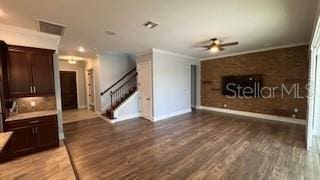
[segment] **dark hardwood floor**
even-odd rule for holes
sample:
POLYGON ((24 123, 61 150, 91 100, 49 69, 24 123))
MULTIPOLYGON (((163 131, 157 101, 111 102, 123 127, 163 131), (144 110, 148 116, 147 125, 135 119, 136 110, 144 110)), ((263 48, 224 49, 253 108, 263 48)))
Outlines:
POLYGON ((315 143, 315 149, 309 152, 305 151, 305 126, 272 123, 243 117, 203 111, 191 113, 155 123, 140 118, 111 125, 100 118, 67 124, 64 126, 67 145, 78 173, 81 179, 213 179, 291 179, 319 179, 320 173, 319 138, 315 143))

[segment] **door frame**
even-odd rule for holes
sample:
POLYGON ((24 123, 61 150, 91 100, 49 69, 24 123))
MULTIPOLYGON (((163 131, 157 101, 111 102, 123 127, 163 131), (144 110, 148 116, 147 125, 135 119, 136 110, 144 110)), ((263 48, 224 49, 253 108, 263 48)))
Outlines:
MULTIPOLYGON (((59 75, 60 77, 60 72, 62 71, 71 72, 75 72, 76 74, 76 80, 77 94, 77 109, 81 108, 79 106, 79 99, 80 101, 79 92, 79 83, 78 70, 68 69, 62 68, 60 69, 59 70, 59 75)), ((61 81, 60 83, 60 90, 61 88, 61 81)))
POLYGON ((194 111, 197 107, 197 84, 198 76, 197 78, 198 74, 198 66, 194 64, 191 64, 190 69, 191 78, 190 81, 191 81, 190 86, 191 86, 190 89, 191 107, 194 111), (194 101, 194 102, 191 101, 195 100, 194 101), (194 68, 194 73, 193 71, 194 68), (193 76, 194 74, 194 78, 193 76), (194 79, 194 83, 193 81, 194 79))
POLYGON ((85 71, 86 75, 85 73, 86 81, 85 79, 86 87, 86 91, 87 105, 87 109, 90 110, 90 105, 89 88, 88 83, 89 85, 90 79, 88 73, 90 71, 92 71, 92 76, 93 82, 92 80, 93 95, 93 99, 94 103, 93 101, 95 108, 95 113, 97 110, 96 101, 96 97, 95 82, 95 73, 94 68, 87 68, 89 69, 85 69, 85 71))
POLYGON ((320 19, 316 19, 315 29, 312 36, 312 40, 309 53, 310 60, 309 65, 309 80, 308 101, 307 114, 306 135, 306 145, 308 150, 312 149, 313 136, 317 134, 316 129, 318 124, 320 124, 320 120, 318 115, 319 111, 319 107, 317 107, 317 101, 320 101, 320 95, 318 98, 317 95, 320 91, 320 90, 316 88, 318 87, 316 81, 317 77, 316 77, 319 72, 320 75, 320 69, 317 69, 317 64, 319 65, 320 61, 319 58, 317 60, 317 54, 319 55, 318 57, 320 57, 320 19))
POLYGON ((141 76, 140 69, 142 64, 149 64, 150 78, 149 91, 150 89, 150 108, 149 106, 150 112, 149 111, 150 117, 143 117, 151 121, 153 121, 153 111, 154 113, 153 106, 153 88, 153 84, 152 61, 147 59, 144 59, 137 62, 138 78, 138 83, 139 101, 139 111, 141 115, 142 116, 143 116, 143 112, 141 99, 140 92, 141 91, 140 88, 141 76))

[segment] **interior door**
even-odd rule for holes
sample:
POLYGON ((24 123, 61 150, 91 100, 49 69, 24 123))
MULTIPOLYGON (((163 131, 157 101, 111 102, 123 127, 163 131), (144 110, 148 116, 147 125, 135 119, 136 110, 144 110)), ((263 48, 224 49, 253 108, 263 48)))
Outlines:
POLYGON ((41 95, 54 94, 54 85, 53 64, 52 55, 51 53, 33 52, 31 57, 33 85, 33 90, 35 94, 41 95))
POLYGON ((93 73, 93 69, 89 69, 91 70, 88 70, 88 80, 89 80, 88 84, 89 94, 88 93, 89 99, 89 108, 91 111, 95 111, 95 100, 94 95, 95 97, 94 88, 94 82, 93 73))
POLYGON ((17 97, 28 96, 32 95, 32 77, 31 68, 30 53, 27 51, 20 49, 10 48, 9 50, 8 69, 9 87, 10 95, 13 97, 17 97))
POLYGON ((149 61, 145 61, 147 62, 143 62, 139 63, 139 67, 138 71, 139 75, 139 96, 142 117, 146 118, 147 119, 152 120, 152 104, 151 77, 151 62, 149 61))
POLYGON ((60 71, 60 76, 61 90, 62 104, 62 108, 63 110, 72 109, 77 109, 77 103, 78 105, 77 98, 77 87, 76 76, 76 72, 70 71, 60 71))

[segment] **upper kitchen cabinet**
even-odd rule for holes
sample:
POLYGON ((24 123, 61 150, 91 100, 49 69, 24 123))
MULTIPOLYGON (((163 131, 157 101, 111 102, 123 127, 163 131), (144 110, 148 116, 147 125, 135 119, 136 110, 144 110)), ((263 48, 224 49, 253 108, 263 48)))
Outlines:
POLYGON ((53 52, 32 52, 31 55, 31 64, 32 74, 33 88, 33 93, 37 94, 38 95, 47 95, 54 94, 55 91, 54 86, 53 62, 53 52))
POLYGON ((16 46, 9 46, 8 57, 7 61, 8 79, 8 88, 9 96, 13 98, 18 97, 24 97, 41 96, 52 95, 55 93, 54 88, 53 60, 53 55, 54 51, 50 50, 16 46))

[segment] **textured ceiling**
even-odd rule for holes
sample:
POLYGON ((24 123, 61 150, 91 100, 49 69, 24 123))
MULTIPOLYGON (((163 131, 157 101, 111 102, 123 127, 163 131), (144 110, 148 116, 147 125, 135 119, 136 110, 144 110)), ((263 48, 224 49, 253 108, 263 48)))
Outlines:
POLYGON ((82 0, 1 0, 0 7, 4 14, 0 16, 0 22, 30 29, 38 30, 36 20, 40 19, 65 25, 67 28, 61 42, 60 49, 60 55, 70 55, 93 56, 98 53, 108 52, 127 53, 133 54, 145 51, 151 48, 156 48, 201 58, 266 48, 272 46, 277 46, 311 41, 310 40, 318 0, 188 0, 92 0, 88 1, 82 0), (212 37, 217 37, 226 42, 231 41, 240 41, 240 46, 230 47, 226 51, 214 54, 195 47, 204 44, 212 37), (152 20, 161 24, 156 29, 148 29, 142 25, 148 20, 152 20), (85 47, 87 51, 81 55, 76 49, 80 46, 85 47), (103 32, 107 30, 115 32, 117 36, 108 36, 103 32))

